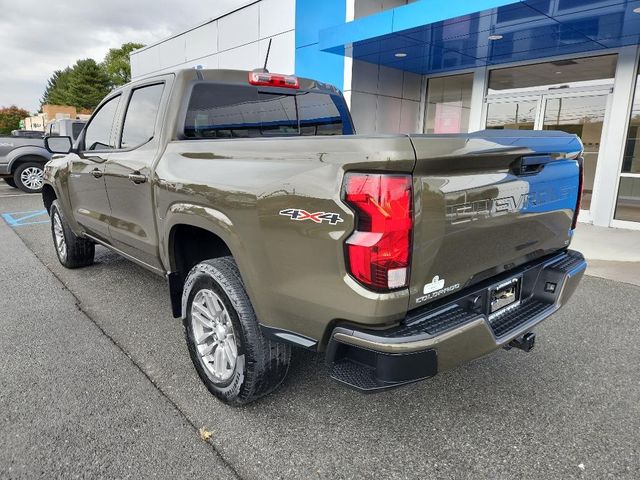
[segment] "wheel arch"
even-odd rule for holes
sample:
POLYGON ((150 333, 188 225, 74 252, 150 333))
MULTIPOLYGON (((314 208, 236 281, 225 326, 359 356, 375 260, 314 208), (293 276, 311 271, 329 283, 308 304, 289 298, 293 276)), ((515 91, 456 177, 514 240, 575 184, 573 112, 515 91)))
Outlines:
POLYGON ((183 316, 182 307, 182 289, 186 278, 190 270, 203 260, 225 256, 231 256, 235 259, 244 281, 246 277, 243 273, 247 267, 243 259, 241 242, 235 230, 233 222, 223 213, 214 209, 191 204, 182 203, 173 205, 169 210, 165 219, 165 231, 161 254, 168 271, 167 276, 170 291, 172 308, 174 317, 178 318, 183 316))
POLYGON ((231 251, 225 241, 218 235, 207 229, 187 223, 174 224, 169 233, 168 244, 168 251, 170 255, 170 263, 172 272, 180 273, 182 277, 186 277, 189 271, 198 263, 203 260, 225 256, 232 255, 231 251))
POLYGON ((9 171, 13 174, 19 165, 29 162, 35 162, 44 164, 49 161, 51 157, 46 150, 41 149, 38 147, 19 147, 8 154, 9 171))
POLYGON ((57 196, 53 187, 49 184, 45 183, 42 190, 41 194, 42 194, 43 203, 48 213, 50 213, 52 203, 57 200, 57 196))

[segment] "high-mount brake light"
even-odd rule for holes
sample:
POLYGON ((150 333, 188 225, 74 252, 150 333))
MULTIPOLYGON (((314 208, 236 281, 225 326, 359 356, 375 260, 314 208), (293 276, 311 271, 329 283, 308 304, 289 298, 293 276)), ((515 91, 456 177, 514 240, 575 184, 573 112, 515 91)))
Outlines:
POLYGON ((579 171, 579 177, 578 190, 577 201, 573 216, 572 225, 571 229, 574 230, 576 228, 579 214, 580 212, 582 199, 583 195, 584 179, 584 160, 581 158, 578 159, 579 171))
POLYGON ((408 287, 412 230, 412 177, 408 175, 384 174, 360 174, 350 173, 345 176, 344 191, 345 200, 356 212, 356 228, 345 244, 349 272, 357 280, 374 291, 387 291, 408 287))
POLYGON ((299 79, 294 76, 261 72, 249 72, 249 82, 251 85, 262 86, 266 86, 297 89, 300 89, 299 79))

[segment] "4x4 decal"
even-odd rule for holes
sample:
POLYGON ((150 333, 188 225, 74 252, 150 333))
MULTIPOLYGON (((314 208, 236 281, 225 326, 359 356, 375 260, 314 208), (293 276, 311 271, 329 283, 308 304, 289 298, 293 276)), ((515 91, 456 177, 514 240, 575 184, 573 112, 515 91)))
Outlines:
POLYGON ((290 217, 293 220, 299 221, 310 220, 316 223, 321 223, 325 221, 332 225, 335 225, 344 221, 338 213, 326 212, 318 212, 310 213, 301 209, 286 209, 280 211, 279 215, 290 217))

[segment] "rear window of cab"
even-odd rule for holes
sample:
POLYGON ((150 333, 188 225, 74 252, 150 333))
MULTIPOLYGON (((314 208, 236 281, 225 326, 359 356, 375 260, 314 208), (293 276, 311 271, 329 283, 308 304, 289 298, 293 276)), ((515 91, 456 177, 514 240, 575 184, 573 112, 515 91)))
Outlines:
POLYGON ((195 139, 246 138, 284 136, 303 136, 346 135, 354 133, 346 105, 341 96, 328 93, 312 91, 297 91, 288 95, 277 90, 273 92, 250 85, 230 85, 207 83, 195 84, 189 100, 184 128, 185 137, 195 139))

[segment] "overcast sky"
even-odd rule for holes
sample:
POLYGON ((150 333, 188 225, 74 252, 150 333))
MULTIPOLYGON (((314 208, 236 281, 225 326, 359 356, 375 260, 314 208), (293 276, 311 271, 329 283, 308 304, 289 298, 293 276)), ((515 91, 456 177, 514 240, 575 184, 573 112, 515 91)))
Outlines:
POLYGON ((100 63, 109 48, 117 47, 126 42, 152 43, 188 27, 227 12, 244 4, 251 3, 251 0, 85 0, 60 0, 53 2, 38 0, 0 0, 0 106, 16 105, 33 112, 37 111, 47 80, 53 71, 73 64, 77 59, 92 58, 100 63))

